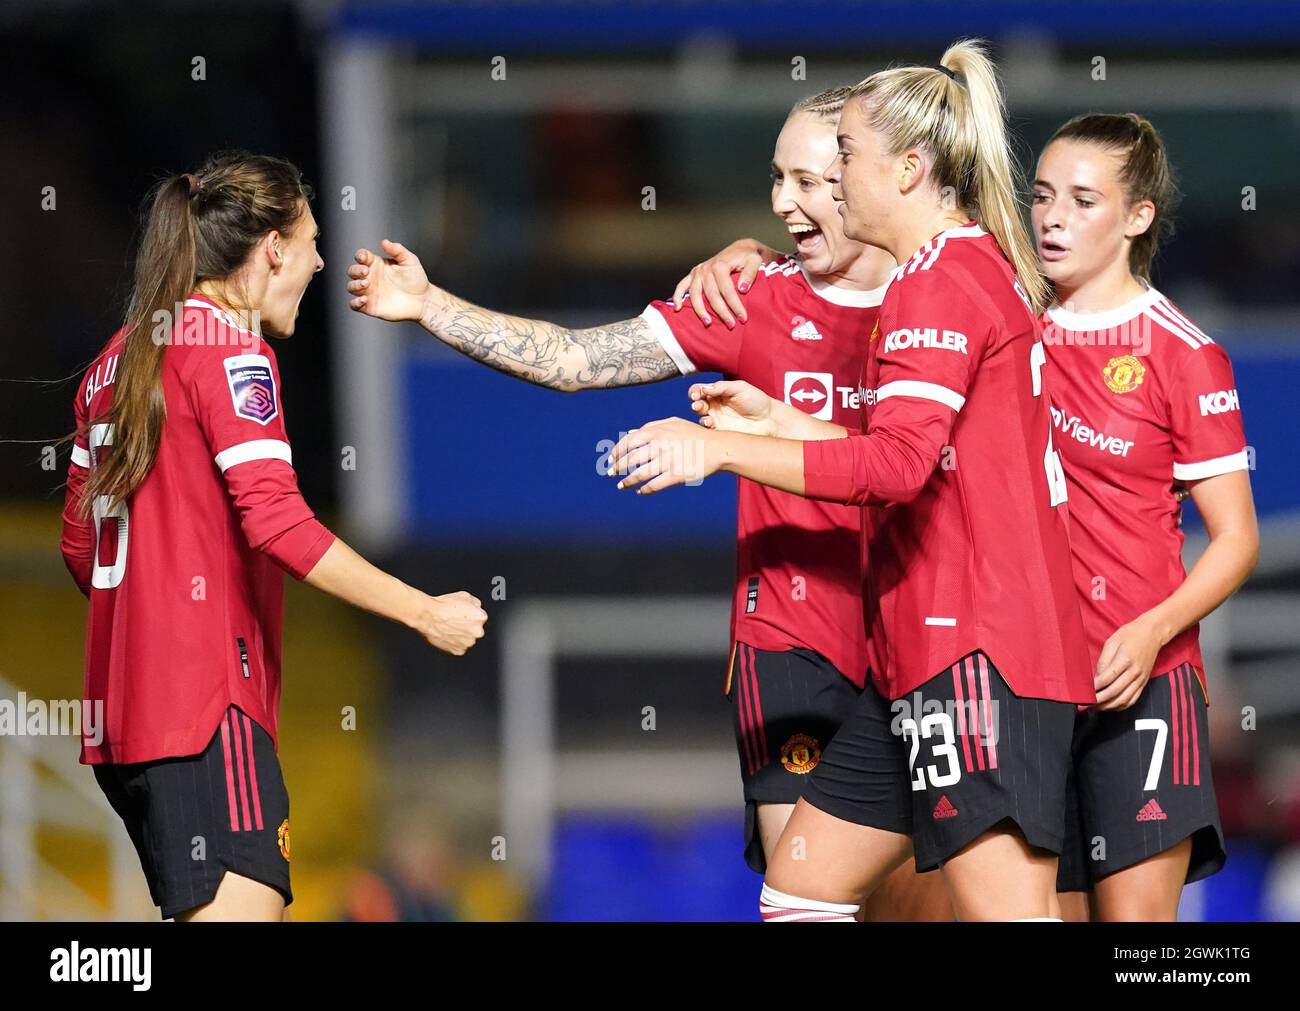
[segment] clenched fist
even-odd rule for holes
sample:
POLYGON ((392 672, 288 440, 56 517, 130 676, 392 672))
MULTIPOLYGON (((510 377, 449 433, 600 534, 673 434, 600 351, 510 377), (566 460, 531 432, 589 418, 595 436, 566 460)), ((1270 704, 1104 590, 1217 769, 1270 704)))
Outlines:
POLYGON ((425 604, 415 627, 433 647, 456 656, 464 655, 484 634, 484 627, 489 615, 482 609, 480 600, 468 592, 458 591, 440 596, 426 596, 425 604))

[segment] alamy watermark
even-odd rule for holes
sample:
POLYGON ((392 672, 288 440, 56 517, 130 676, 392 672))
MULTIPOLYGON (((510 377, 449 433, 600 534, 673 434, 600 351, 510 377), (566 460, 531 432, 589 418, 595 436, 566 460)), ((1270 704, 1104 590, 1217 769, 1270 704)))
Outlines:
MULTIPOLYGON (((1041 340, 1045 345, 1056 346, 1123 347, 1135 356, 1144 357, 1150 353, 1152 341, 1152 320, 1144 313, 1140 313, 1133 318, 1112 327, 1092 330, 1073 330, 1052 321, 1049 317, 1043 328, 1041 340)), ((1072 311, 1068 303, 1063 308, 1067 311, 1072 311)))
POLYGON ((89 746, 99 746, 104 740, 104 700, 60 699, 52 700, 30 699, 20 690, 16 699, 0 698, 0 737, 23 737, 66 736, 81 737, 89 746))
POLYGON ((262 344, 260 309, 242 309, 233 312, 196 301, 176 303, 173 309, 159 309, 152 315, 151 339, 155 345, 235 347, 249 353, 256 353, 262 344), (186 308, 201 308, 208 311, 185 312, 186 308))
POLYGON ((913 692, 911 696, 905 696, 891 702, 892 718, 889 731, 896 736, 904 736, 906 730, 922 726, 920 736, 926 738, 935 737, 945 739, 950 743, 957 737, 977 738, 983 746, 996 748, 999 737, 999 704, 997 699, 983 699, 969 698, 944 700, 934 699, 924 700, 919 692, 913 692), (940 717, 928 721, 926 717, 940 717))

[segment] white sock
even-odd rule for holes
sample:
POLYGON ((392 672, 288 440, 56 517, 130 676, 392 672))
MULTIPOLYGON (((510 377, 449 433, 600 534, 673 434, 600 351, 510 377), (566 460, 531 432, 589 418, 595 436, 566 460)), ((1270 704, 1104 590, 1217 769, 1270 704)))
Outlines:
POLYGON ((764 883, 760 898, 760 914, 764 922, 856 922, 855 915, 859 909, 858 904, 840 904, 791 896, 776 890, 764 883))

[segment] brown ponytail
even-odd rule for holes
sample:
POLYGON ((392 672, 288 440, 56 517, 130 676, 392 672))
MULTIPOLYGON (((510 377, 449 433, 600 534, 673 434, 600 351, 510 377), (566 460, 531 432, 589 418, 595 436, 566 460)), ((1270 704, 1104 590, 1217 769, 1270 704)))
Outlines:
POLYGON ((937 67, 903 67, 880 71, 853 87, 851 97, 865 101, 867 121, 890 140, 893 154, 914 146, 924 148, 934 157, 936 186, 953 191, 958 208, 969 214, 995 238, 1036 310, 1042 311, 1050 300, 1046 283, 1039 273, 1035 248, 1029 236, 1020 201, 1023 188, 1020 169, 1012 154, 1004 100, 995 67, 982 42, 964 39, 949 46, 937 67))
POLYGON ((1148 230, 1130 240, 1129 263, 1131 272, 1150 283, 1151 268, 1160 243, 1172 235, 1174 228, 1173 215, 1179 200, 1179 193, 1163 140, 1152 123, 1136 113, 1118 114, 1091 113, 1076 116, 1061 126, 1049 140, 1068 139, 1094 144, 1119 156, 1121 163, 1119 176, 1129 206, 1147 200, 1153 203, 1156 213, 1148 230))
POLYGON ((133 284, 125 314, 112 405, 106 416, 93 419, 86 425, 107 422, 112 426, 112 449, 97 460, 86 483, 80 506, 88 514, 95 497, 106 496, 114 506, 132 493, 146 477, 157 455, 166 414, 162 382, 163 361, 179 306, 202 280, 232 284, 254 245, 271 230, 288 233, 312 195, 296 167, 282 159, 229 151, 211 157, 197 173, 172 176, 155 185, 144 203, 142 236, 135 261, 133 284))

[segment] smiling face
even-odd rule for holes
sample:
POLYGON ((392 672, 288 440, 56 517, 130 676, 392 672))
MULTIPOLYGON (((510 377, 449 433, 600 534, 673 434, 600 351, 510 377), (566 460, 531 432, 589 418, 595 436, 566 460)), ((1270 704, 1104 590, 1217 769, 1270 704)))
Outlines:
POLYGON ((1121 164, 1119 156, 1096 144, 1065 138, 1050 143, 1040 157, 1033 189, 1032 222, 1042 273, 1056 284, 1059 291, 1073 291, 1109 269, 1128 269, 1129 240, 1145 231, 1151 224, 1155 206, 1148 200, 1130 205, 1119 175, 1121 164))
POLYGON ((795 242, 800 259, 811 274, 820 275, 843 273, 862 253, 862 245, 845 236, 830 183, 823 176, 823 172, 836 156, 836 121, 811 112, 797 112, 788 119, 778 138, 772 164, 772 210, 782 219, 795 242))
POLYGON ((270 274, 261 307, 261 317, 264 328, 274 336, 287 337, 292 335, 301 300, 315 273, 325 266, 317 250, 318 227, 310 208, 304 200, 301 212, 287 233, 272 232, 260 242, 270 268, 270 274))

